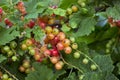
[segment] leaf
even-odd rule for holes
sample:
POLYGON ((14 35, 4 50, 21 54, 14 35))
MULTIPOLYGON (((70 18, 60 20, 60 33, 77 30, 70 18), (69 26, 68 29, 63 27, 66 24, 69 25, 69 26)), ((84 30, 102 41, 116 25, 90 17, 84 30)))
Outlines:
POLYGON ((66 9, 72 5, 72 4, 77 3, 78 0, 61 0, 61 2, 59 6, 60 8, 65 9, 66 9))
POLYGON ((55 9, 53 9, 54 14, 62 16, 66 16, 66 10, 59 8, 55 9))
POLYGON ((25 31, 26 32, 25 37, 30 38, 31 36, 32 29, 28 28, 26 28, 25 31))
POLYGON ((0 62, 1 64, 4 60, 8 59, 6 57, 0 54, 0 62))
POLYGON ((75 78, 77 78, 74 72, 72 73, 68 76, 69 77, 62 79, 65 80, 78 80, 75 78))
POLYGON ((95 19, 93 17, 89 17, 87 18, 82 20, 82 22, 80 23, 78 31, 74 34, 78 36, 83 36, 88 35, 93 31, 94 31, 96 23, 95 19))
POLYGON ((43 41, 43 38, 45 35, 44 31, 42 29, 41 30, 39 26, 35 26, 34 30, 33 31, 34 36, 35 40, 39 41, 43 41))
POLYGON ((119 15, 120 11, 120 10, 119 6, 120 8, 119 4, 115 4, 115 6, 113 7, 109 7, 106 12, 106 13, 108 17, 112 17, 116 20, 119 20, 120 18, 120 13, 119 15))
MULTIPOLYGON (((34 71, 29 74, 28 75, 25 79, 26 80, 56 80, 57 77, 60 73, 59 74, 53 73, 53 70, 49 68, 45 65, 38 63, 33 63, 33 67, 35 68, 35 71, 34 71)), ((63 72, 64 71, 60 72, 63 73, 63 72)))
POLYGON ((13 28, 6 29, 2 28, 4 29, 1 29, 0 34, 0 38, 1 42, 0 40, 0 45, 6 45, 4 44, 11 42, 9 41, 13 40, 20 35, 20 32, 16 30, 16 27, 11 27, 13 28))

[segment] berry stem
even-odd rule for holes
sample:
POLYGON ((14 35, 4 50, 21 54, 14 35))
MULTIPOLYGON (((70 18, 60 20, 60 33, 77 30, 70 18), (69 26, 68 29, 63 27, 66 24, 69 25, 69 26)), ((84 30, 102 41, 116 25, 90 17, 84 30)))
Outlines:
POLYGON ((3 67, 1 65, 0 68, 2 69, 9 75, 16 80, 20 80, 18 79, 12 74, 3 67))

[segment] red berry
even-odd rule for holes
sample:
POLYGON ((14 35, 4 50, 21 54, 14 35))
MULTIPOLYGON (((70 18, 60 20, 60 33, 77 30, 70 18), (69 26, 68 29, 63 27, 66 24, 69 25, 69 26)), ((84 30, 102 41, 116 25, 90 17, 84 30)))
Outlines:
POLYGON ((63 44, 60 42, 59 43, 58 42, 56 46, 58 50, 63 50, 64 48, 63 44))
POLYGON ((43 30, 45 28, 46 24, 44 22, 40 21, 39 24, 39 25, 43 30))
POLYGON ((72 48, 68 46, 69 47, 64 48, 64 50, 66 54, 70 54, 72 52, 72 48))
POLYGON ((49 50, 45 50, 44 53, 45 56, 50 56, 51 55, 51 51, 49 50))
POLYGON ((59 54, 57 50, 58 49, 52 49, 51 51, 51 55, 54 56, 59 56, 59 54))
POLYGON ((3 14, 3 11, 1 7, 0 10, 0 15, 3 14))
POLYGON ((29 28, 33 28, 35 26, 35 22, 32 20, 31 19, 28 25, 29 28))
POLYGON ((120 27, 120 20, 117 20, 116 23, 117 26, 120 27))

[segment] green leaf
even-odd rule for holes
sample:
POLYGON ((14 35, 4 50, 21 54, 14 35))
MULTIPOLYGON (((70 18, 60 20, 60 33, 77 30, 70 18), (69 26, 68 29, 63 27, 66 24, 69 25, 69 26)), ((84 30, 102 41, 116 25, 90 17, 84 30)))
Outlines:
POLYGON ((80 24, 79 27, 78 31, 74 34, 78 36, 83 36, 88 35, 93 31, 94 31, 96 23, 95 19, 93 17, 89 17, 84 19, 83 19, 80 24))
POLYGON ((69 77, 62 79, 65 80, 78 80, 75 78, 77 78, 74 72, 72 73, 68 76, 69 77))
POLYGON ((35 26, 35 29, 34 27, 33 32, 35 40, 39 41, 43 41, 43 38, 45 35, 44 31, 42 29, 41 30, 39 26, 35 26))
POLYGON ((112 17, 116 20, 119 20, 120 18, 120 13, 119 15, 120 11, 120 10, 119 6, 120 8, 119 4, 115 4, 115 6, 113 7, 109 7, 106 12, 108 17, 112 17))
POLYGON ((31 38, 31 35, 32 29, 28 28, 26 28, 25 31, 26 32, 25 37, 30 38, 31 38))
POLYGON ((6 45, 4 44, 8 43, 12 40, 13 40, 20 35, 20 32, 15 29, 17 28, 13 26, 12 28, 6 29, 2 28, 4 29, 1 29, 0 34, 0 38, 1 42, 0 40, 0 45, 6 45))
POLYGON ((71 28, 69 27, 65 24, 63 24, 61 30, 62 28, 62 31, 66 33, 66 32, 70 31, 71 28))
POLYGON ((62 73, 63 75, 64 71, 63 71, 58 74, 59 73, 54 73, 52 69, 48 68, 47 66, 39 63, 33 63, 33 67, 35 68, 35 71, 34 71, 29 74, 28 75, 25 79, 26 80, 57 80, 55 79, 59 76, 58 75, 62 73))
POLYGON ((61 2, 59 6, 61 8, 66 9, 72 5, 73 4, 77 3, 78 0, 61 0, 61 2))
POLYGON ((4 60, 8 59, 6 57, 0 54, 0 62, 1 64, 4 60))
POLYGON ((55 9, 53 9, 54 14, 62 16, 65 16, 66 14, 66 10, 59 8, 55 9))

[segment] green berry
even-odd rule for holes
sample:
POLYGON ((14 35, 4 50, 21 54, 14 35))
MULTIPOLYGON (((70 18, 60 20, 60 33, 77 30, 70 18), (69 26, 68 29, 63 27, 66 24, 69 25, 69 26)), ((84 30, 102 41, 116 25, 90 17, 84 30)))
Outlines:
POLYGON ((78 59, 79 57, 80 59, 80 53, 78 52, 74 52, 76 53, 73 53, 74 58, 78 59))
POLYGON ((16 61, 17 60, 17 56, 12 56, 12 61, 16 61))
POLYGON ((88 64, 89 60, 86 58, 83 59, 83 64, 88 64))
POLYGON ((96 65, 93 64, 90 66, 91 70, 96 70, 97 69, 96 65))
POLYGON ((3 74, 2 78, 4 79, 2 80, 7 80, 9 78, 8 74, 3 74))

